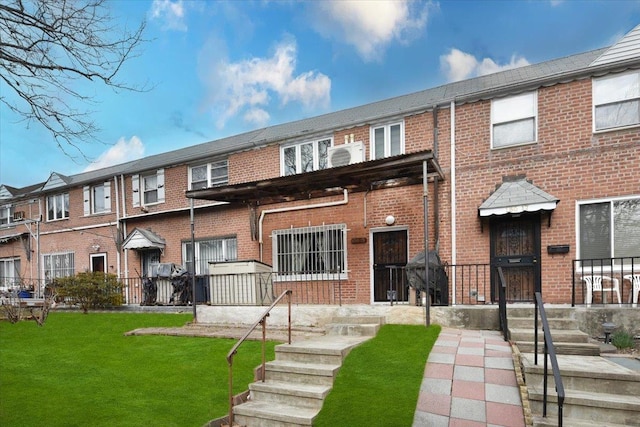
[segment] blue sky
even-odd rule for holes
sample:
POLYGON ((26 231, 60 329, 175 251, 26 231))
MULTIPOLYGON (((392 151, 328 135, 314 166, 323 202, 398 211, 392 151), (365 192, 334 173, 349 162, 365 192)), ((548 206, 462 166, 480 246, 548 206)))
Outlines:
MULTIPOLYGON (((149 85, 152 89, 145 92, 116 92, 97 83, 77 87, 96 101, 80 108, 92 111, 92 118, 101 129, 95 141, 87 141, 78 145, 91 164, 71 148, 65 156, 51 136, 36 124, 28 126, 0 104, 0 183, 19 188, 46 180, 53 171, 68 175, 213 140, 259 128, 322 114, 414 92, 457 80, 539 62, 610 45, 640 23, 640 1, 580 1, 576 0, 502 1, 294 1, 241 1, 120 0, 107 3, 118 24, 134 27, 142 20, 147 20, 146 39, 139 56, 126 63, 118 78, 132 85, 149 85)), ((8 88, 0 83, 0 95, 9 97, 8 88)))

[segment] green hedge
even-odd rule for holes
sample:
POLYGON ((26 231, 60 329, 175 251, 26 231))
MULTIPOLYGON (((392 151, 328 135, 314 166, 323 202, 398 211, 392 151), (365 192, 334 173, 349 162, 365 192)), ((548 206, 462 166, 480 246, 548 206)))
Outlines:
POLYGON ((107 274, 100 272, 83 272, 72 276, 56 279, 53 284, 53 289, 58 299, 62 299, 66 302, 75 305, 79 305, 85 314, 90 309, 106 308, 121 305, 123 304, 122 286, 114 274, 107 274))

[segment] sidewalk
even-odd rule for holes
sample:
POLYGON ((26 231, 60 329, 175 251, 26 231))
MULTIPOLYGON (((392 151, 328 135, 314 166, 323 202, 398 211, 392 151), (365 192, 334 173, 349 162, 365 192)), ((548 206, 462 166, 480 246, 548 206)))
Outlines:
POLYGON ((414 419, 413 427, 494 426, 524 427, 525 423, 520 393, 515 372, 511 348, 498 331, 463 330, 443 328, 429 356, 422 383, 414 419))

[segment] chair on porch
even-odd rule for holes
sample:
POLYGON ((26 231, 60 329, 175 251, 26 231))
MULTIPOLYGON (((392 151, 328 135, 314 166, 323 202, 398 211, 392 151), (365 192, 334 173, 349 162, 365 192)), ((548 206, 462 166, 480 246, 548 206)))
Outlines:
MULTIPOLYGON (((589 307, 592 303, 594 292, 611 292, 611 293, 615 292, 617 296, 618 305, 621 306, 621 297, 619 287, 619 280, 608 276, 598 275, 588 275, 581 278, 586 284, 585 304, 589 307), (611 287, 603 287, 603 281, 611 283, 611 287)), ((603 297, 603 302, 606 300, 603 297)))
POLYGON ((630 294, 630 301, 628 302, 633 302, 633 307, 637 307, 640 290, 640 274, 636 274, 632 275, 625 275, 623 278, 630 281, 632 285, 632 291, 630 294))

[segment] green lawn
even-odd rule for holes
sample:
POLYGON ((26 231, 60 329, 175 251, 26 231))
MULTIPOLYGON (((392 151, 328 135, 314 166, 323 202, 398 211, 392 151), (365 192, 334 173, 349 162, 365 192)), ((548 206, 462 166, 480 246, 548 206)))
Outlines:
POLYGON ((429 327, 414 325, 384 325, 375 337, 352 350, 345 360, 338 374, 332 390, 313 426, 385 427, 389 426, 408 427, 412 424, 427 358, 441 329, 437 324, 429 327))
MULTIPOLYGON (((0 425, 8 426, 201 426, 211 419, 226 415, 228 408, 228 366, 224 357, 236 340, 162 336, 123 336, 125 332, 141 327, 180 326, 191 320, 191 316, 183 314, 113 313, 63 313, 53 312, 41 328, 32 321, 23 321, 16 324, 0 321, 0 425)), ((248 341, 240 349, 234 360, 234 392, 245 390, 253 375, 253 368, 260 363, 260 342, 248 341)), ((273 359, 274 343, 268 345, 267 359, 273 359)))

